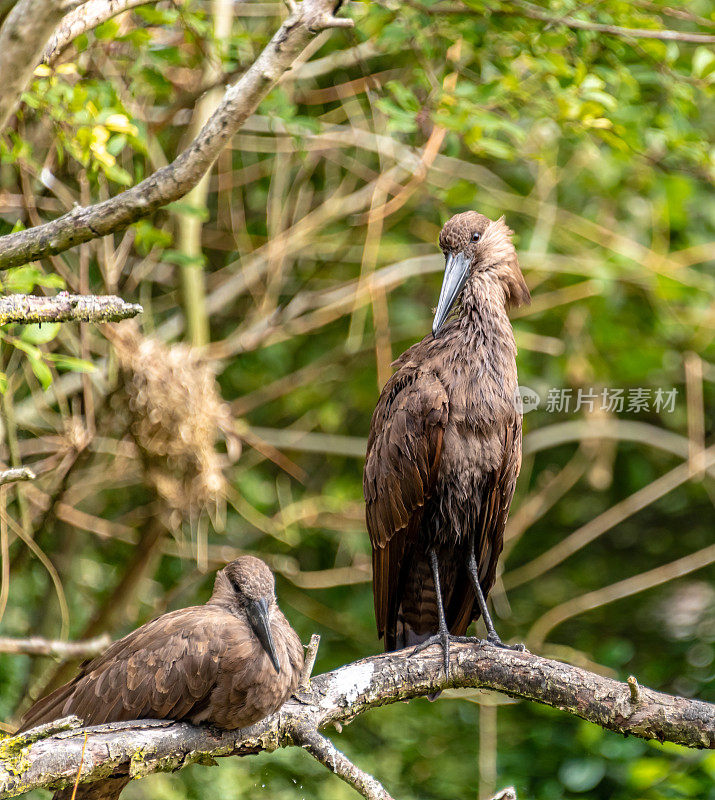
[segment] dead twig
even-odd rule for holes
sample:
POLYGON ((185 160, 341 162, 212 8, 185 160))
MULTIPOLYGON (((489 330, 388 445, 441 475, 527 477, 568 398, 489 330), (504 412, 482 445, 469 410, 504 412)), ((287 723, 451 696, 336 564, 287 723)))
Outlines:
POLYGON ((362 770, 350 761, 331 741, 316 730, 301 726, 295 728, 292 732, 292 737, 295 743, 306 751, 318 761, 352 787, 367 800, 394 800, 391 796, 376 779, 362 770))

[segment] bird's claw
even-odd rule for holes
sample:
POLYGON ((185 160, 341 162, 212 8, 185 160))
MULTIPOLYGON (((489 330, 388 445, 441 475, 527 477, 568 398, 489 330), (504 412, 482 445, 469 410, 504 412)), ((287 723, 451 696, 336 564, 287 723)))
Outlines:
POLYGON ((414 656, 431 646, 435 644, 441 645, 443 649, 445 674, 448 678, 450 671, 450 646, 451 638, 449 632, 445 630, 431 636, 427 639, 416 646, 410 656, 414 656))
POLYGON ((509 650, 519 652, 528 652, 525 645, 522 643, 511 645, 504 643, 497 634, 488 634, 485 640, 490 644, 501 649, 509 650))

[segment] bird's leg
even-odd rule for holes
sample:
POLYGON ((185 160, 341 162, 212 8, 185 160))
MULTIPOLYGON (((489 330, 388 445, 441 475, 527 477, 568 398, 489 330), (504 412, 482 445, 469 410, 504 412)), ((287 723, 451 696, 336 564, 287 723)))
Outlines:
POLYGON ((496 631, 487 607, 486 601, 481 587, 474 549, 474 543, 469 547, 468 562, 468 572, 474 588, 478 603, 485 625, 487 632, 486 640, 491 644, 500 648, 520 651, 524 651, 525 647, 523 644, 511 645, 504 644, 496 631))
POLYGON ((433 644, 441 643, 443 648, 445 675, 449 678, 450 654, 450 636, 446 621, 443 604, 439 573, 438 561, 436 552, 434 548, 430 547, 428 551, 428 555, 432 572, 436 595, 439 621, 439 629, 437 634, 433 635, 415 647, 412 654, 415 655, 433 644))

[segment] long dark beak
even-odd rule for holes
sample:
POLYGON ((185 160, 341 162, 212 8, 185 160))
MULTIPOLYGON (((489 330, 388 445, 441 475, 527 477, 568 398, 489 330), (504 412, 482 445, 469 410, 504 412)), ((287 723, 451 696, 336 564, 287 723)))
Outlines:
POLYGON ((433 335, 436 336, 443 325, 462 290, 469 274, 470 260, 466 254, 461 252, 456 254, 449 253, 446 258, 445 272, 432 328, 433 335))
POLYGON ((268 602, 265 597, 258 600, 250 602, 247 607, 247 614, 249 622, 252 628, 270 659, 277 673, 280 673, 280 663, 276 652, 269 621, 268 602))

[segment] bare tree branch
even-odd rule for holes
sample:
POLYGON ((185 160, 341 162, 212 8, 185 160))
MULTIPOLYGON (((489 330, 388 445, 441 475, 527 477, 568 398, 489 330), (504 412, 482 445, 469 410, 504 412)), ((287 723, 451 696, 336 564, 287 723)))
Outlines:
POLYGON ((109 634, 102 635, 89 640, 72 641, 50 640, 37 636, 24 639, 8 637, 0 637, 0 652, 4 653, 38 655, 68 658, 83 658, 97 655, 107 649, 112 640, 109 634))
POLYGON ((332 13, 334 0, 304 0, 282 25, 264 50, 236 84, 227 90, 222 101, 192 143, 171 163, 127 191, 96 205, 85 207, 79 206, 54 221, 0 238, 0 267, 17 266, 37 258, 59 253, 77 245, 122 229, 159 208, 184 196, 211 166, 222 149, 278 81, 317 32, 327 28, 352 26, 352 20, 335 18, 332 13))
POLYGON ((123 12, 132 8, 149 3, 152 0, 87 0, 63 19, 48 41, 42 53, 42 63, 51 64, 61 53, 69 43, 82 34, 97 27, 101 24, 123 12))
MULTIPOLYGON (((486 688, 553 707, 622 734, 677 743, 695 748, 715 748, 715 706, 701 701, 672 696, 640 686, 634 703, 630 685, 526 652, 507 651, 485 644, 453 644, 451 648, 451 674, 447 680, 443 672, 443 657, 440 647, 430 647, 418 657, 410 657, 410 650, 370 657, 312 679, 308 691, 300 691, 279 712, 246 729, 232 732, 165 721, 117 723, 89 728, 82 769, 82 782, 105 778, 111 774, 136 777, 158 771, 175 770, 194 762, 210 763, 214 756, 246 755, 309 741, 311 747, 329 755, 333 752, 324 742, 304 733, 347 722, 371 708, 427 695, 446 688, 486 688)), ((0 754, 0 797, 12 797, 34 788, 59 788, 73 785, 81 763, 85 730, 73 730, 48 736, 34 731, 4 741, 0 754)), ((379 791, 376 780, 372 790, 379 791)))
POLYGON ((0 326, 12 323, 68 322, 72 321, 91 322, 114 322, 133 317, 141 313, 143 309, 140 304, 128 303, 115 296, 71 295, 66 292, 60 292, 56 297, 45 297, 30 295, 9 295, 0 297, 0 326))
POLYGON ((79 3, 72 0, 20 0, 9 13, 0 30, 0 73, 2 80, 0 87, 0 133, 18 104, 21 93, 28 84, 47 40, 64 15, 79 3))
MULTIPOLYGON (((715 43, 715 35, 665 29, 628 28, 616 25, 594 22, 550 13, 530 3, 519 0, 513 0, 512 7, 492 8, 489 13, 516 16, 523 16, 543 21, 552 25, 561 25, 572 29, 593 31, 623 38, 638 39, 653 39, 698 44, 715 43)), ((426 6, 416 0, 406 0, 407 4, 428 15, 446 15, 475 13, 473 9, 460 2, 450 5, 426 6)))
POLYGON ((572 617, 603 605, 632 595, 681 577, 715 562, 715 543, 681 558, 571 599, 553 607, 536 620, 528 634, 527 641, 531 646, 540 647, 550 632, 556 627, 572 617))
POLYGON ((572 29, 592 31, 625 38, 637 39, 653 39, 665 41, 677 41, 685 43, 704 44, 715 43, 715 35, 665 29, 652 29, 630 28, 615 25, 592 22, 566 16, 562 17, 548 13, 529 3, 523 2, 516 2, 515 4, 519 10, 510 10, 509 13, 519 14, 555 25, 561 25, 572 29))
POLYGON ((0 25, 9 13, 12 8, 17 4, 17 0, 0 0, 0 25))
POLYGON ((36 477, 35 473, 30 469, 26 467, 15 467, 0 472, 0 486, 13 482, 34 480, 36 477))
POLYGON ((292 732, 292 737, 295 744, 301 747, 327 768, 351 786, 360 794, 368 800, 394 800, 391 796, 375 778, 363 771, 355 765, 326 737, 317 731, 308 727, 300 728, 296 726, 292 732))

